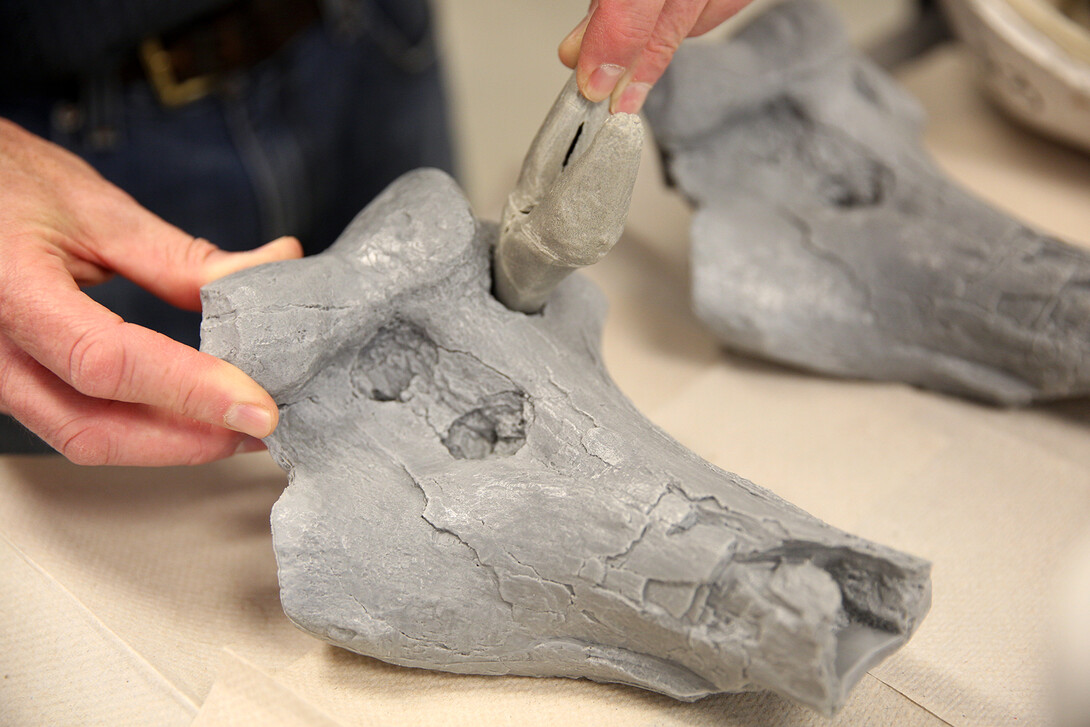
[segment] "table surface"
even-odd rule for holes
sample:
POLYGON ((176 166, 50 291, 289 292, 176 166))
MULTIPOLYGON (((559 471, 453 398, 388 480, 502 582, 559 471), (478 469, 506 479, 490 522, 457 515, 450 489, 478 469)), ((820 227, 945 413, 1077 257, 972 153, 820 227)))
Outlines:
MULTIPOLYGON (((687 704, 632 688, 573 680, 455 676, 394 667, 322 644, 293 628, 281 612, 267 515, 287 480, 263 452, 197 468, 160 469, 78 468, 56 458, 0 456, 0 713, 9 724, 330 724, 819 725, 1033 725, 1049 721, 1051 632, 1063 567, 1090 525, 1090 403, 1081 401, 1007 412, 899 385, 830 380, 726 354, 691 314, 687 300, 687 209, 661 183, 653 153, 648 152, 627 234, 613 254, 589 273, 612 301, 604 338, 604 357, 618 384, 650 418, 704 458, 769 488, 835 526, 932 560, 934 600, 931 612, 910 644, 865 676, 839 717, 831 723, 769 694, 725 695, 687 704)), ((931 114, 926 143, 947 171, 1000 208, 1072 242, 1090 244, 1090 158, 1024 133, 1003 120, 978 96, 969 63, 958 49, 946 46, 904 69, 900 77, 931 114)), ((492 215, 503 199, 496 190, 470 186, 475 205, 492 215)), ((551 101, 550 90, 525 108, 529 135, 551 101)), ((510 152, 493 166, 513 178, 520 152, 510 152)))

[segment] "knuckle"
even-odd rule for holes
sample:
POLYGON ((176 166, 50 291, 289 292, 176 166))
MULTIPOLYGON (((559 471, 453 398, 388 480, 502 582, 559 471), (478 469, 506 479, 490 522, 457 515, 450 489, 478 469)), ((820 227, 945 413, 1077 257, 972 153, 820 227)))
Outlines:
POLYGON ((632 26, 621 24, 615 24, 609 28, 606 44, 607 49, 628 53, 638 52, 639 48, 645 45, 649 38, 650 30, 642 25, 632 26))
POLYGON ((87 466, 99 466, 117 463, 117 445, 111 433, 94 421, 86 418, 78 418, 70 420, 59 426, 52 436, 46 438, 65 458, 76 464, 87 466))
POLYGON ((36 263, 27 254, 28 243, 17 235, 6 235, 0 243, 5 264, 0 265, 0 327, 13 316, 16 304, 32 299, 31 286, 27 278, 27 271, 34 269, 36 263))
POLYGON ((4 357, 0 357, 0 414, 10 414, 17 398, 12 390, 14 387, 12 383, 12 370, 15 363, 4 357))
POLYGON ((216 246, 206 239, 198 237, 193 237, 185 246, 183 253, 183 258, 186 264, 194 269, 200 269, 218 249, 216 246))
POLYGON ((172 407, 175 411, 186 416, 195 416, 203 407, 204 402, 202 402, 198 388, 188 381, 180 381, 177 383, 178 389, 175 398, 176 406, 172 407))
POLYGON ((13 398, 8 390, 10 377, 9 372, 9 367, 5 365, 4 361, 0 360, 0 414, 9 416, 12 412, 12 402, 13 398))
POLYGON ((664 68, 677 50, 680 45, 682 38, 681 36, 668 35, 656 35, 648 40, 644 50, 645 60, 648 58, 654 59, 655 64, 661 64, 664 68))
POLYGON ((609 46, 626 48, 634 46, 642 46, 653 31, 658 20, 659 14, 642 5, 628 0, 602 0, 595 16, 602 19, 609 46))
POLYGON ((241 436, 236 437, 229 435, 225 438, 219 433, 215 432, 211 426, 203 425, 198 430, 200 434, 197 439, 193 448, 184 458, 181 464, 189 466, 203 464, 225 458, 233 453, 241 440, 241 436))
POLYGON ((13 372, 16 362, 17 353, 13 350, 9 350, 9 345, 6 339, 0 333, 0 412, 3 412, 7 403, 12 398, 10 390, 13 372))
POLYGON ((69 351, 68 368, 68 381, 77 390, 89 396, 105 399, 116 399, 125 391, 127 383, 132 380, 131 364, 123 346, 119 346, 106 329, 95 327, 83 331, 73 343, 69 351))

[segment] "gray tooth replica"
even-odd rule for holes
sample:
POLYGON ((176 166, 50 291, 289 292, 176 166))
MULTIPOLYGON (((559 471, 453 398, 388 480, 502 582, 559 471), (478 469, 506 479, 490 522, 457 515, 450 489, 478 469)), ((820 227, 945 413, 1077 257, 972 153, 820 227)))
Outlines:
MULTIPOLYGON (((299 627, 334 644, 396 664, 465 673, 580 677, 635 685, 690 701, 716 692, 770 689, 826 713, 834 712, 866 670, 909 639, 930 604, 929 563, 837 531, 767 491, 701 460, 643 418, 606 374, 599 349, 605 301, 595 287, 580 275, 563 278, 538 314, 515 312, 493 297, 491 265, 499 227, 476 220, 455 182, 439 171, 420 170, 402 177, 363 211, 330 250, 316 257, 252 268, 204 287, 203 349, 243 368, 268 390, 280 405, 281 424, 266 441, 277 462, 289 472, 289 486, 273 509, 272 526, 284 610, 299 627)), ((603 157, 601 174, 627 185, 625 159, 617 176, 603 157)), ((566 204, 584 204, 580 189, 569 189, 566 204)))
POLYGON ((575 269, 596 263, 610 251, 623 231, 640 161, 643 133, 639 117, 631 114, 609 115, 608 102, 591 103, 579 92, 574 74, 556 101, 529 149, 516 187, 505 204, 495 255, 496 296, 512 310, 533 313, 540 310, 558 283, 575 269))
POLYGON ((818 1, 798 0, 773 8, 725 44, 683 47, 649 100, 646 111, 673 178, 698 209, 692 225, 693 296, 696 312, 730 348, 833 375, 901 381, 1010 406, 1090 393, 1090 253, 1038 233, 982 203, 944 177, 920 146, 921 109, 895 82, 850 47, 838 18, 818 1))

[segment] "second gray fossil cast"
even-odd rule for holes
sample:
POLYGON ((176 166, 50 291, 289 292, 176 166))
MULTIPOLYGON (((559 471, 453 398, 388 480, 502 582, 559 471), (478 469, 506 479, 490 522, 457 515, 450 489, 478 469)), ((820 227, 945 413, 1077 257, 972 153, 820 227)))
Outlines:
POLYGON ((791 0, 768 11, 728 42, 682 48, 647 102, 647 113, 673 179, 698 208, 692 227, 693 298, 697 314, 730 347, 828 374, 907 382, 1005 405, 1090 394, 1090 253, 1037 232, 981 202, 950 181, 927 156, 920 143, 921 112, 916 102, 881 70, 851 48, 836 14, 815 0, 791 0))

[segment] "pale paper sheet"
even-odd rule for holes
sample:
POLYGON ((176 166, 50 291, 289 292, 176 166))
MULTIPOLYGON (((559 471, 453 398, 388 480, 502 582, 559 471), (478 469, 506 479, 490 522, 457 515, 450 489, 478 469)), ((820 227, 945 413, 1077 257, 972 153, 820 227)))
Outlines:
MULTIPOLYGON (((605 358, 619 384, 653 420, 710 461, 757 481, 839 527, 933 560, 935 605, 912 643, 864 679, 839 717, 830 723, 770 695, 722 696, 688 705, 634 689, 580 681, 455 676, 393 667, 321 644, 293 628, 280 611, 267 513, 287 480, 263 453, 192 469, 81 469, 55 459, 0 457, 0 724, 392 725, 405 724, 468 725, 1037 725, 1050 721, 1049 635, 1055 574, 1069 547, 1090 524, 1090 405, 1086 401, 1009 413, 897 385, 832 381, 724 354, 687 309, 685 207, 661 186, 649 151, 627 237, 592 274, 613 304, 605 333, 605 358)), ((944 49, 905 71, 903 78, 932 114, 928 142, 948 170, 999 205, 1065 238, 1090 244, 1090 158, 1030 137, 995 116, 974 92, 964 58, 944 49)), ((539 119, 550 98, 525 114, 539 119)))

